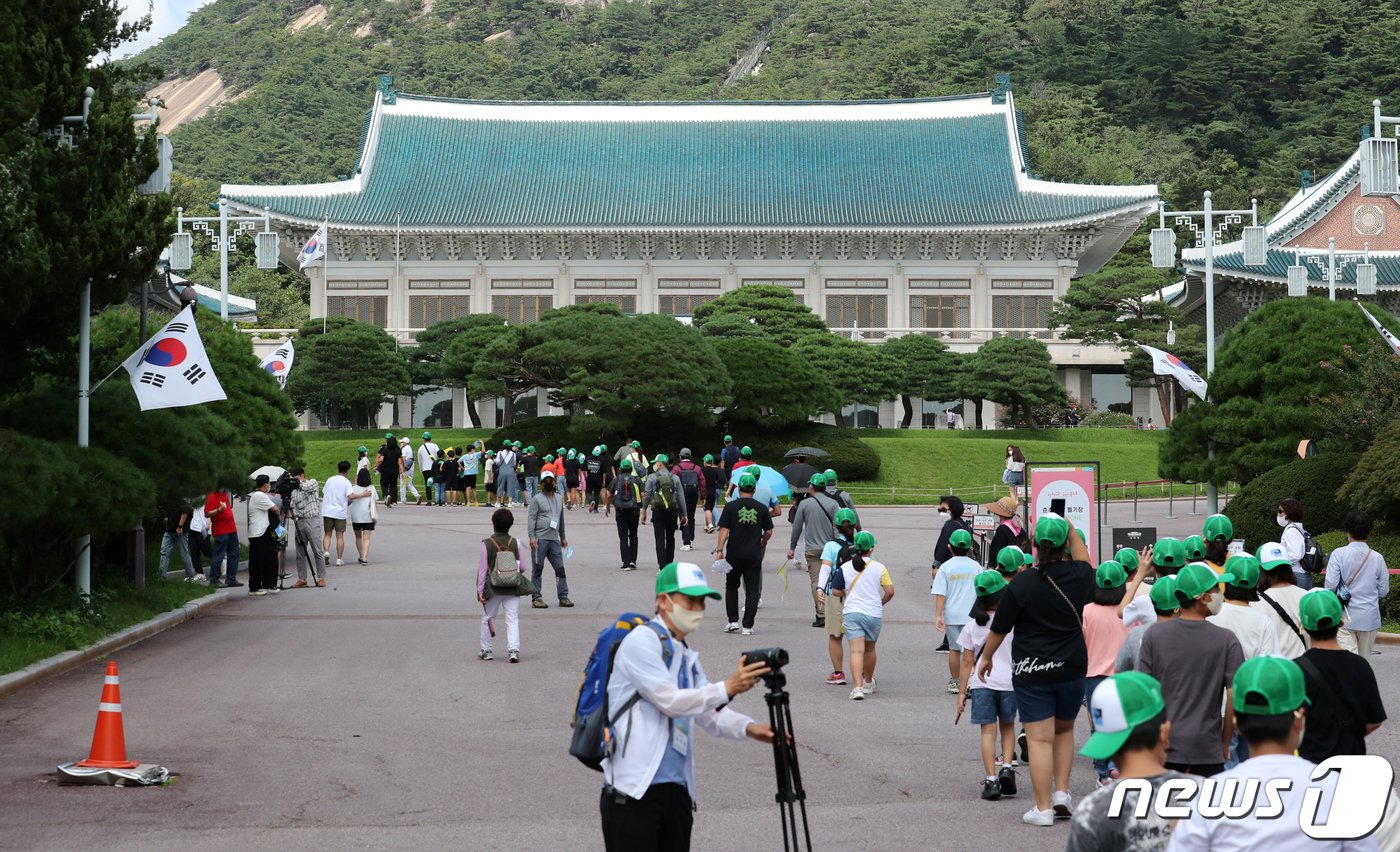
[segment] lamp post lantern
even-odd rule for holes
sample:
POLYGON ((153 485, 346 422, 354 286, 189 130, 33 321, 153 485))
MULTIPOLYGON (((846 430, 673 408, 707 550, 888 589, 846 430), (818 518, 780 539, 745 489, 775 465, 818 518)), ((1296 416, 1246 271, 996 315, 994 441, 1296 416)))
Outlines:
POLYGON ((226 205, 221 201, 209 205, 218 212, 217 216, 198 217, 186 216, 183 208, 177 208, 177 231, 172 237, 169 253, 171 270, 189 270, 193 263, 193 237, 195 231, 202 231, 210 236, 212 248, 218 251, 220 260, 220 319, 228 322, 229 276, 229 249, 243 233, 253 232, 260 222, 263 229, 254 234, 257 269, 274 270, 278 265, 279 235, 271 229, 270 211, 266 210, 259 216, 230 216, 226 205), (213 232, 216 221, 219 229, 213 232), (230 233, 230 223, 235 229, 230 233))
MULTIPOLYGON (((1244 215, 1250 216, 1251 223, 1242 228, 1244 262, 1253 267, 1267 264, 1267 245, 1265 228, 1259 225, 1257 199, 1252 200, 1251 208, 1242 210, 1223 210, 1214 208, 1211 191, 1205 191, 1201 210, 1167 211, 1165 202, 1159 202, 1159 226, 1151 231, 1150 238, 1152 265, 1158 268, 1176 267, 1176 233, 1167 224, 1167 218, 1172 217, 1174 225, 1185 226, 1195 235, 1195 247, 1203 250, 1205 269, 1206 355, 1206 381, 1210 382, 1215 366, 1215 289, 1214 252, 1219 239, 1232 227, 1242 224, 1244 215)), ((1207 483, 1207 510, 1213 514, 1219 511, 1218 489, 1214 483, 1207 483)), ((1213 446, 1208 453, 1214 457, 1213 446)))

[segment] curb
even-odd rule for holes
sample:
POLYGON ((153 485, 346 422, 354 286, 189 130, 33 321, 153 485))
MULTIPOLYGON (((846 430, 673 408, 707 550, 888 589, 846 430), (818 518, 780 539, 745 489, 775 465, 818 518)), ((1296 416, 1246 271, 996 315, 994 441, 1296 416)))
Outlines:
POLYGON ((1377 634, 1376 644, 1383 645, 1400 645, 1400 634, 1381 632, 1377 634))
POLYGON ((5 698, 32 684, 55 677, 79 666, 160 633, 186 621, 190 620, 227 601, 231 597, 227 591, 218 591, 181 607, 124 629, 85 648, 61 653, 0 677, 0 699, 5 698))

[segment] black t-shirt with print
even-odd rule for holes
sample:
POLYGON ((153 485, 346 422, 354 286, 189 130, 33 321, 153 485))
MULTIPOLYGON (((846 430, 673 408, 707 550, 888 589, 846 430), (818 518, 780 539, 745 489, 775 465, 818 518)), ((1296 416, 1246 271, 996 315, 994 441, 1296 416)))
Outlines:
POLYGON ((1306 693, 1311 703, 1307 708, 1305 730, 1298 751, 1300 756, 1317 764, 1334 755, 1360 755, 1366 753, 1364 725, 1382 723, 1386 717, 1376 678, 1369 661, 1349 651, 1312 648, 1301 657, 1317 668, 1323 677, 1321 683, 1317 682, 1307 668, 1303 667, 1306 693), (1348 726, 1343 722, 1348 715, 1352 724, 1348 726))
POLYGON ((722 513, 718 526, 729 531, 726 543, 726 557, 732 566, 749 566, 761 563, 764 553, 762 541, 764 532, 773 528, 771 514, 765 505, 751 497, 742 497, 726 504, 722 513))
POLYGON ((1019 573, 1011 580, 993 618, 991 630, 1004 635, 1015 629, 1012 648, 1013 666, 1013 684, 1024 685, 1055 683, 1084 677, 1087 671, 1087 652, 1080 613, 1090 600, 1094 582, 1094 570, 1087 562, 1066 560, 1036 567, 1019 573))

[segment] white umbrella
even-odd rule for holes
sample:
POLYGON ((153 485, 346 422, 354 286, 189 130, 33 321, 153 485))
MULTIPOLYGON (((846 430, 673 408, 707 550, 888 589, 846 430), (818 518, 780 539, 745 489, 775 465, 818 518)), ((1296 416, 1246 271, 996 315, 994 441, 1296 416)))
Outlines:
POLYGON ((271 480, 275 481, 286 472, 284 468, 274 465, 265 465, 250 473, 249 478, 255 480, 260 476, 265 474, 271 480))

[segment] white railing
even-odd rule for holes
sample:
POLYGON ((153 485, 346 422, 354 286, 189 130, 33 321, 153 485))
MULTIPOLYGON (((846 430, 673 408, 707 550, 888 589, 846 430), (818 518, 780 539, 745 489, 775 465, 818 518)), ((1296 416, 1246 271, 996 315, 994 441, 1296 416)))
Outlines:
POLYGON ((998 337, 1030 338, 1050 341, 1067 339, 1058 330, 1041 328, 884 328, 838 327, 830 331, 843 336, 877 342, 912 334, 923 334, 948 343, 983 343, 998 337))

